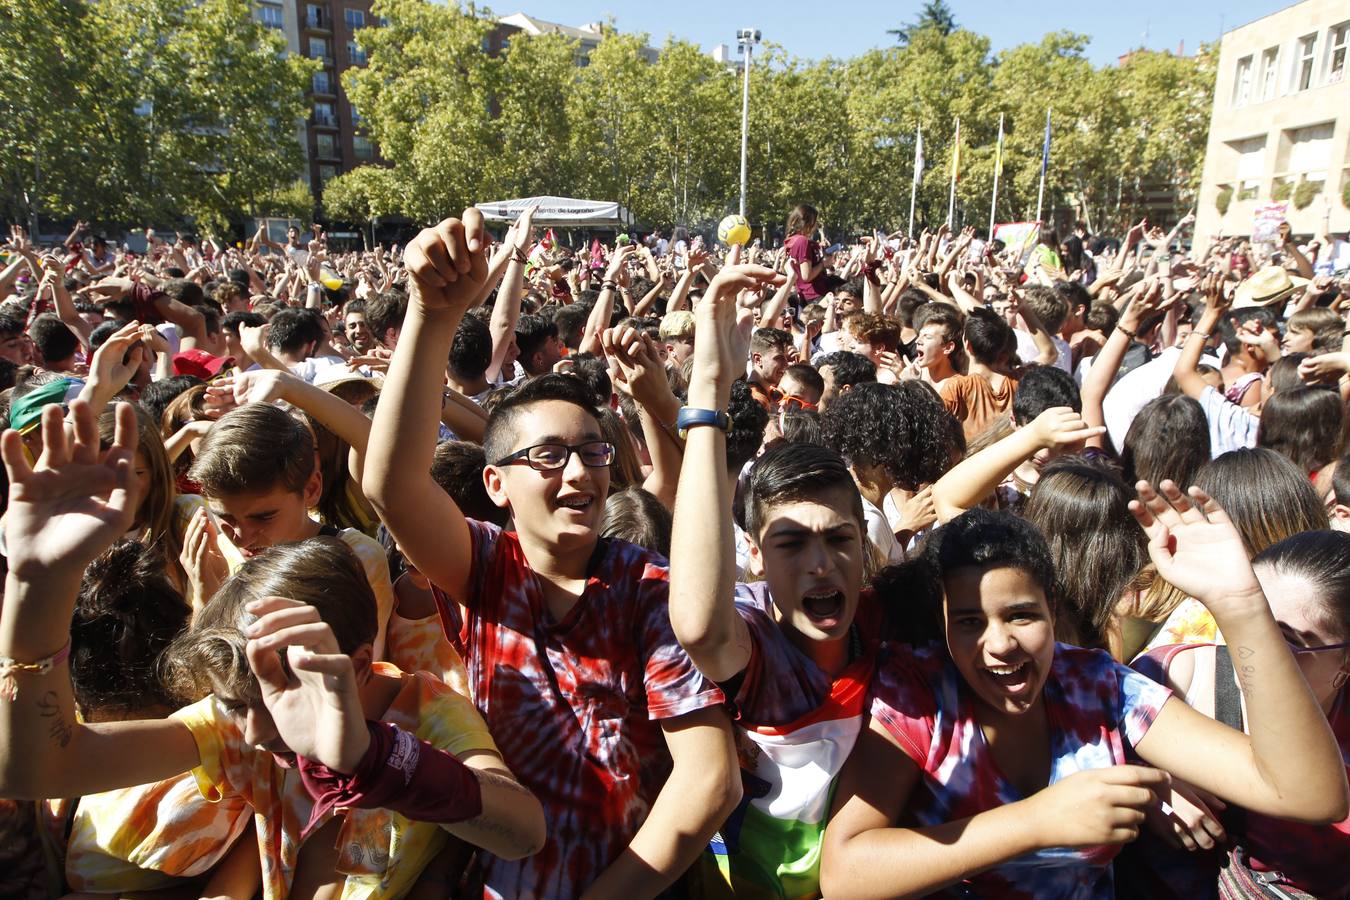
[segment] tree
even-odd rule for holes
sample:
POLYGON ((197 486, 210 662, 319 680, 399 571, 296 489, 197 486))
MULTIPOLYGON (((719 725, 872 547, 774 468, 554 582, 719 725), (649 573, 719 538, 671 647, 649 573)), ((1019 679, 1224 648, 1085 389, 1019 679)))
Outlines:
POLYGON ((0 88, 0 174, 4 184, 8 215, 81 216, 110 223, 181 222, 186 216, 215 231, 249 211, 260 198, 289 186, 304 164, 294 128, 304 111, 303 91, 314 63, 284 54, 284 39, 254 19, 249 0, 206 0, 188 5, 177 0, 0 0, 0 59, 9 74, 0 88))
POLYGON ((916 20, 897 29, 890 29, 885 33, 896 36, 901 45, 908 45, 917 33, 926 29, 933 29, 945 38, 958 28, 953 12, 944 0, 927 0, 916 20))

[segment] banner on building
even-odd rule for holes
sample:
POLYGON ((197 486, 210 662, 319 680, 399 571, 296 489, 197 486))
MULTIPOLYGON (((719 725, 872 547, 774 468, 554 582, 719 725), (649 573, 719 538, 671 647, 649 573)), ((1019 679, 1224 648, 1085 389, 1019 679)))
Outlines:
POLYGON ((1255 210, 1252 234, 1252 242, 1275 242, 1278 238, 1278 228, 1281 223, 1286 221, 1288 204, 1284 202, 1260 204, 1255 210))

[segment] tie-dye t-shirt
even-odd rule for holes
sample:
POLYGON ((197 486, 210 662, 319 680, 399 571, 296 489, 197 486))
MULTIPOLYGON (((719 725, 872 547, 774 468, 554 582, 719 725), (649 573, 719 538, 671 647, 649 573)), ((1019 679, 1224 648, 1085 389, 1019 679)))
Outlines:
MULTIPOLYGON (((932 645, 918 649, 892 643, 886 649, 873 683, 871 713, 923 773, 910 797, 899 827, 927 827, 963 819, 1026 798, 1002 775, 974 717, 975 699, 942 645, 932 645)), ((1043 695, 1051 731, 1051 784, 1078 772, 1125 764, 1127 751, 1143 737, 1172 692, 1113 660, 1104 652, 1058 644, 1043 695)), ((1052 900, 1114 897, 1110 863, 1119 848, 1105 846, 1085 849, 1052 848, 1029 854, 967 879, 936 896, 1052 900)))
POLYGON ((601 539, 592 557, 584 593, 559 622, 549 614, 540 579, 530 569, 516 534, 470 519, 473 558, 465 618, 457 604, 438 589, 436 595, 448 636, 456 643, 468 669, 470 695, 488 723, 509 769, 542 802, 549 839, 539 854, 513 862, 481 853, 486 894, 503 897, 577 897, 621 854, 642 824, 669 772, 670 760, 659 721, 722 704, 722 692, 701 677, 675 638, 669 622, 667 569, 664 558, 624 541, 601 539))
POLYGON ((184 774, 171 779, 89 795, 77 800, 65 855, 65 877, 72 892, 117 893, 172 887, 177 879, 204 875, 218 864, 249 825, 252 811, 240 797, 226 797, 215 803, 202 798, 192 774, 184 774))
POLYGON ((728 705, 736 717, 736 740, 743 787, 742 802, 715 835, 696 870, 693 896, 709 900, 734 897, 755 900, 818 897, 822 841, 833 787, 861 729, 882 620, 881 609, 871 589, 861 594, 849 637, 852 661, 837 677, 820 668, 791 638, 777 621, 765 582, 736 585, 736 609, 750 630, 751 656, 728 705))
MULTIPOLYGON (((252 807, 262 867, 264 900, 280 900, 288 895, 301 844, 300 839, 314 806, 295 769, 281 767, 272 754, 247 745, 238 723, 210 696, 173 714, 192 732, 201 763, 192 773, 202 796, 211 801, 240 797, 252 807)), ((398 813, 383 809, 357 809, 346 812, 337 843, 340 850, 336 869, 347 876, 340 896, 342 900, 402 896, 414 886, 423 869, 446 844, 449 834, 436 824, 410 821, 398 813)), ((401 689, 382 718, 454 755, 497 749, 482 720, 469 701, 426 673, 404 674, 390 664, 374 662, 376 672, 403 680, 401 689)))

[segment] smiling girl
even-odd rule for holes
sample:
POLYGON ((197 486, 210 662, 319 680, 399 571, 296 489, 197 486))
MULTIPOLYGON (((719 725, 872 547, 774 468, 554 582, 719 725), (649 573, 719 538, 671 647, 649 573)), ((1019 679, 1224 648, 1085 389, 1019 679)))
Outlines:
POLYGON ((924 564, 931 576, 915 586, 929 595, 943 638, 923 647, 894 646, 872 682, 871 720, 844 769, 825 840, 821 883, 825 893, 859 898, 923 895, 1105 899, 1114 895, 1110 862, 1121 844, 1135 839, 1146 808, 1169 782, 1169 773, 1264 815, 1322 824, 1344 818, 1348 804, 1344 766, 1324 714, 1302 678, 1249 563, 1238 533, 1216 502, 1194 487, 1195 504, 1169 481, 1161 496, 1143 481, 1132 510, 1149 536, 1149 552, 1162 577, 1206 603, 1234 648, 1248 703, 1249 737, 1200 715, 1163 688, 1111 660, 1107 654, 1054 643, 1055 578, 1045 542, 1031 525, 1005 514, 974 509, 955 518, 931 544, 924 564), (1148 765, 1125 765, 1129 751, 1148 765))

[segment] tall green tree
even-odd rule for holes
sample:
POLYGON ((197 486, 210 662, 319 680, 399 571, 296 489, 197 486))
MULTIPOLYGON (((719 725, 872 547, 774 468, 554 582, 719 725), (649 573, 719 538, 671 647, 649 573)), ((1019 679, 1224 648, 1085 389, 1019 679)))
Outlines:
POLYGON ((926 29, 932 29, 945 38, 957 29, 954 13, 944 0, 926 0, 916 20, 897 29, 888 30, 886 34, 895 35, 901 44, 909 44, 916 34, 926 29))

